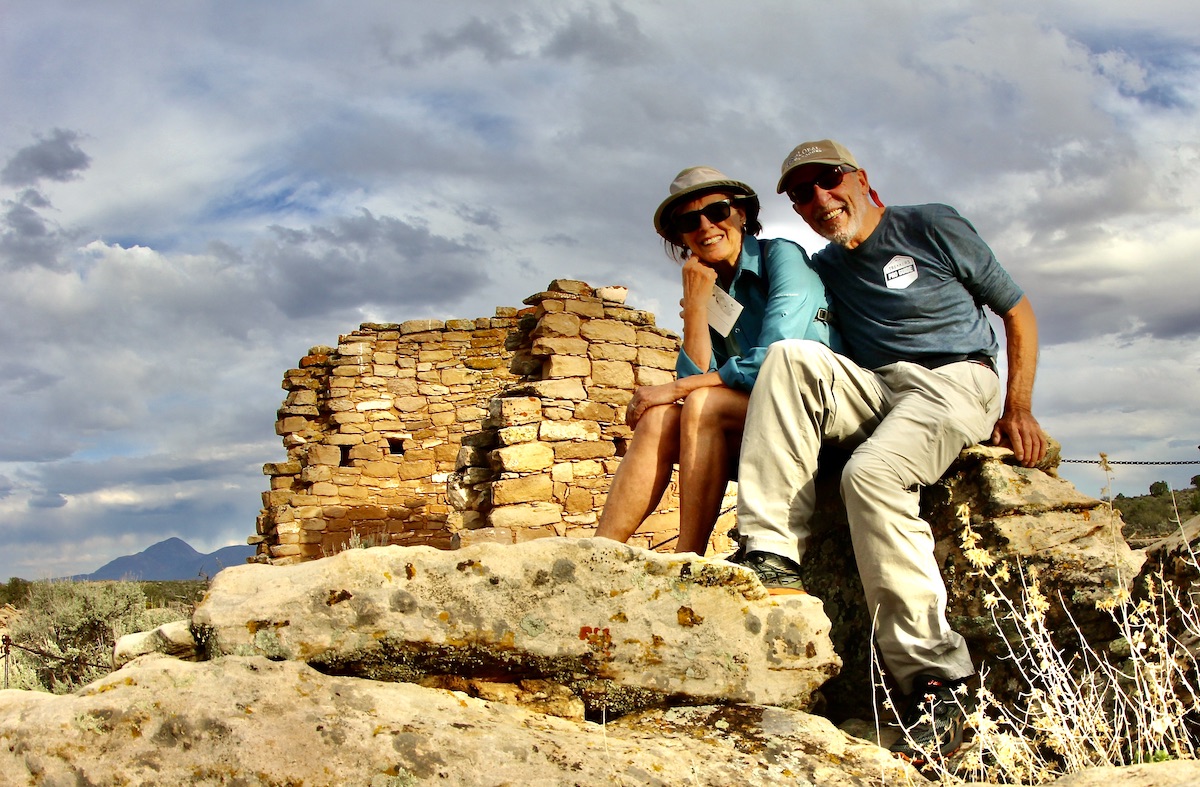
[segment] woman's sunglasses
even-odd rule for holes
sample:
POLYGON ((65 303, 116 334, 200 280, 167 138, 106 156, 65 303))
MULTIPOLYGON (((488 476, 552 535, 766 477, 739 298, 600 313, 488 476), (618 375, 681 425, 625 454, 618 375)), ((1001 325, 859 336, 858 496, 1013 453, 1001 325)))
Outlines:
POLYGON ((734 200, 727 199, 711 203, 698 210, 691 211, 675 215, 671 220, 671 225, 678 234, 684 234, 696 231, 700 226, 702 217, 707 218, 710 223, 717 224, 725 220, 730 216, 734 200))
POLYGON ((797 183, 787 190, 787 194, 794 204, 801 205, 807 204, 814 199, 816 186, 826 191, 836 188, 841 184, 846 173, 857 171, 856 167, 846 164, 830 167, 814 180, 797 183))

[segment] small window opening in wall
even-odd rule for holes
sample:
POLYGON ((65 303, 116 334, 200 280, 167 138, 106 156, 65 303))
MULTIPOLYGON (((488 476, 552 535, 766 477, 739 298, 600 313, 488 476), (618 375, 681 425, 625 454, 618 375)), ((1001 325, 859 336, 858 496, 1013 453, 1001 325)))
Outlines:
POLYGON ((343 467, 348 467, 350 464, 350 446, 346 445, 339 446, 340 452, 340 459, 339 464, 343 467))
POLYGON ((615 455, 618 457, 624 457, 628 449, 628 443, 629 441, 624 438, 614 438, 615 455))
POLYGON ((391 455, 402 456, 405 452, 402 438, 387 438, 388 452, 391 455))

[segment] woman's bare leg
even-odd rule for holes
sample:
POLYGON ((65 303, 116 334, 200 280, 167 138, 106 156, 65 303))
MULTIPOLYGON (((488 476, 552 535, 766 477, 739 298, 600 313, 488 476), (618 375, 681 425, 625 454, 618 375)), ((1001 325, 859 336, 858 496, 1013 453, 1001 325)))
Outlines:
POLYGON ((657 507, 670 480, 674 465, 679 459, 679 428, 681 407, 676 404, 654 406, 646 411, 637 424, 628 451, 622 459, 608 493, 595 536, 626 542, 642 523, 657 507))
POLYGON ((704 554, 720 511, 723 496, 730 477, 729 468, 738 455, 749 398, 748 393, 724 387, 706 387, 692 392, 684 401, 679 428, 679 464, 680 532, 675 551, 704 554))

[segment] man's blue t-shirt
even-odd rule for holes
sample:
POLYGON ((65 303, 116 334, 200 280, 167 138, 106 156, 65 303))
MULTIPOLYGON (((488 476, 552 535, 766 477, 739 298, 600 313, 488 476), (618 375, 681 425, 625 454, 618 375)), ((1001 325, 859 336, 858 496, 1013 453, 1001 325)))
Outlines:
POLYGON ((995 360, 999 349, 996 336, 983 310, 984 305, 1001 316, 1018 304, 1023 294, 970 223, 948 205, 930 204, 886 208, 878 226, 863 243, 851 251, 832 243, 814 255, 812 263, 826 285, 835 310, 845 354, 865 369, 875 369, 899 361, 928 362, 938 358, 984 354, 995 360))

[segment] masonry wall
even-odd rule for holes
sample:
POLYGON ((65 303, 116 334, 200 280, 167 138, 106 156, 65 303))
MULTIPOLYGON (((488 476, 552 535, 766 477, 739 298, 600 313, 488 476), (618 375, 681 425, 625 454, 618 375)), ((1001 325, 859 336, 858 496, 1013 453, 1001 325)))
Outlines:
MULTIPOLYGON (((365 325, 339 340, 337 347, 315 347, 284 378, 285 399, 276 424, 287 452, 287 460, 263 466, 271 480, 253 538, 259 562, 288 563, 317 558, 355 546, 384 544, 427 545, 448 549, 482 541, 512 543, 542 536, 591 536, 613 476, 631 436, 623 412, 636 386, 673 380, 679 337, 655 325, 653 314, 624 306, 624 288, 593 288, 581 282, 560 280, 525 300, 526 308, 497 308, 494 318, 365 325)), ((630 543, 662 547, 677 531, 677 493, 673 482, 659 508, 630 543)), ((720 549, 729 547, 722 537, 732 514, 715 531, 720 549)))

